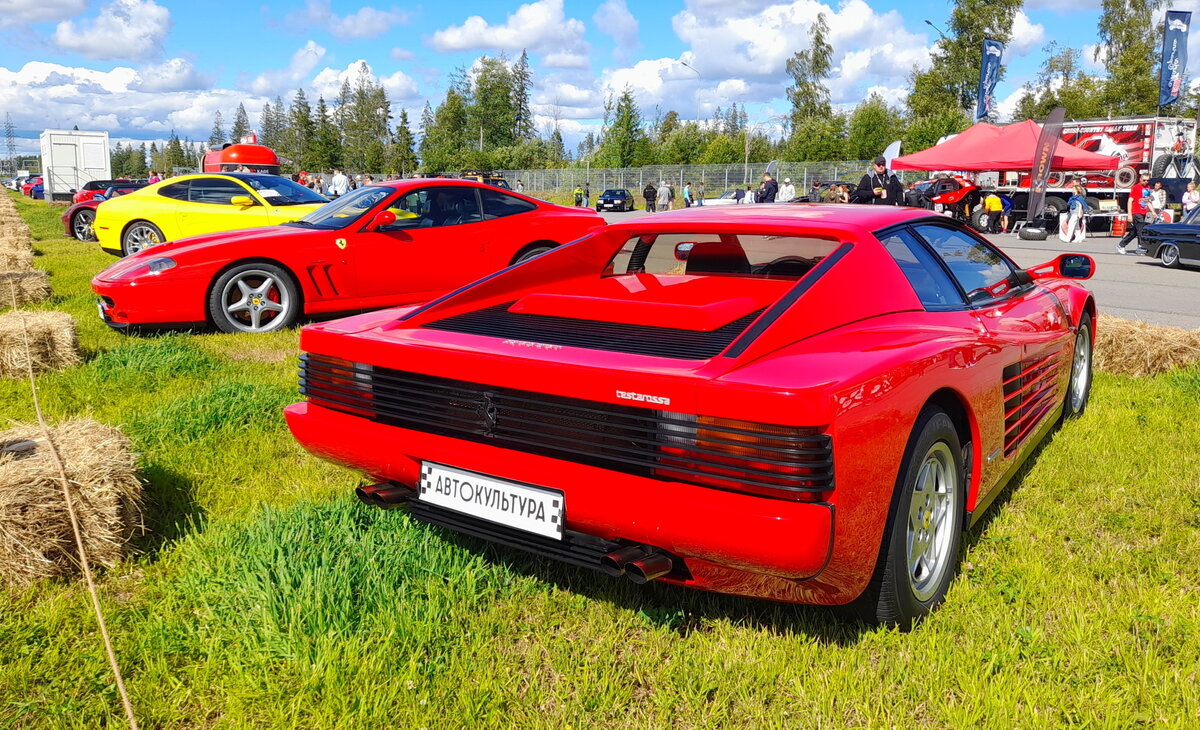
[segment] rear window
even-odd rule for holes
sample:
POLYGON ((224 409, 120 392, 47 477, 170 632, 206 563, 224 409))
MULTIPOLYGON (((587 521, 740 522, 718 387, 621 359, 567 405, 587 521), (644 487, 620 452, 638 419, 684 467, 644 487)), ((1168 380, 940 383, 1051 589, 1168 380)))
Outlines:
POLYGON ((753 234, 717 234, 671 233, 641 235, 627 240, 611 262, 605 275, 621 275, 641 273, 710 276, 732 276, 754 278, 800 278, 841 245, 833 239, 753 234))

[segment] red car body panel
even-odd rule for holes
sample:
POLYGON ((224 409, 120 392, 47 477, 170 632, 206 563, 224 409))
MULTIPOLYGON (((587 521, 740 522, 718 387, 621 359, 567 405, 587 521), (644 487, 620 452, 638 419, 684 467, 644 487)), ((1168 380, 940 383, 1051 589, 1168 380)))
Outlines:
MULTIPOLYGON (((335 230, 309 229, 288 225, 214 233, 161 244, 124 258, 99 273, 91 282, 107 322, 115 326, 189 324, 205 321, 209 288, 221 273, 240 262, 258 261, 276 264, 289 272, 299 287, 305 315, 352 311, 422 302, 510 265, 519 251, 533 243, 548 242, 558 246, 604 226, 604 220, 591 211, 554 205, 505 191, 538 207, 532 211, 491 220, 451 226, 380 232, 367 230, 373 217, 388 206, 394 197, 379 203, 349 227, 335 230), (169 256, 177 265, 161 274, 147 274, 148 261, 169 256)), ((378 186, 403 194, 417 189, 448 186, 496 189, 466 180, 402 180, 378 186)))
POLYGON ((32 189, 43 182, 43 178, 40 176, 36 176, 28 179, 21 187, 21 191, 23 195, 28 196, 32 195, 32 189))
MULTIPOLYGON (((81 190, 75 194, 74 203, 66 209, 60 219, 64 227, 66 237, 76 237, 73 224, 74 215, 81 210, 94 210, 105 200, 97 200, 96 197, 104 194, 107 190, 81 190)), ((114 186, 121 196, 145 186, 140 184, 132 187, 114 186)))
POLYGON ((1087 290, 1040 267, 1027 291, 989 306, 929 312, 873 232, 903 223, 957 224, 916 210, 834 206, 759 206, 753 208, 700 208, 621 223, 419 308, 385 311, 305 327, 300 342, 305 353, 370 365, 374 374, 396 371, 492 388, 661 413, 665 403, 674 414, 813 429, 831 438, 835 484, 816 499, 782 499, 665 477, 636 474, 527 450, 371 420, 317 395, 284 411, 291 431, 307 449, 378 479, 412 487, 426 461, 563 493, 566 530, 609 541, 642 544, 668 551, 686 564, 686 573, 662 579, 707 590, 796 602, 842 605, 862 594, 875 568, 894 490, 916 417, 931 400, 963 414, 963 443, 970 442, 966 508, 976 518, 1054 424, 1060 408, 1048 406, 1027 419, 1006 405, 1005 385, 1015 364, 1041 363, 1042 380, 1030 380, 1048 405, 1061 403, 1069 378, 1075 331, 1084 312, 1095 312, 1087 290), (630 235, 678 232, 789 234, 841 242, 828 269, 793 281, 705 276, 634 274, 597 276, 630 235), (635 325, 640 315, 702 332, 794 287, 800 294, 787 307, 770 308, 720 355, 697 359, 657 356, 460 332, 422 326, 511 302, 508 312, 635 325), (653 402, 630 402, 628 395, 651 394, 653 402))

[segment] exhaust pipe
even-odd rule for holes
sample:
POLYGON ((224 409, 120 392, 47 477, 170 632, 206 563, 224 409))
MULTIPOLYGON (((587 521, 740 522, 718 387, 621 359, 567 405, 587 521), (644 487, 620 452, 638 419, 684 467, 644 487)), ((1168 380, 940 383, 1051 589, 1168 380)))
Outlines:
POLYGON ((672 558, 662 553, 647 554, 644 558, 634 560, 625 564, 624 573, 634 584, 643 584, 664 576, 671 572, 674 566, 672 558))
POLYGON ((625 567, 628 562, 648 556, 647 550, 638 546, 628 546, 602 556, 600 563, 600 567, 603 572, 614 577, 619 577, 625 574, 625 567))
POLYGON ((393 486, 374 491, 373 498, 378 506, 385 509, 392 509, 403 505, 409 501, 414 495, 414 490, 408 488, 403 486, 393 486))
POLYGON ((374 497, 375 493, 393 486, 389 483, 385 482, 377 484, 357 487, 354 491, 356 497, 364 504, 371 506, 380 506, 374 497))

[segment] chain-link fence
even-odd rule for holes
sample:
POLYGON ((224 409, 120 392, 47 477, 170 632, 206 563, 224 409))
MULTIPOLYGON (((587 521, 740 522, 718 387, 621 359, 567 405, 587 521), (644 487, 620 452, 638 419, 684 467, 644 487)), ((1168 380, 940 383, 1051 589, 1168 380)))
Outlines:
MULTIPOLYGON (((724 190, 749 184, 756 187, 768 163, 757 162, 748 164, 660 165, 626 168, 579 168, 512 170, 500 171, 514 189, 519 180, 527 191, 565 192, 587 183, 595 196, 607 188, 623 188, 635 191, 642 189, 649 181, 656 186, 667 180, 680 188, 686 183, 703 184, 708 195, 718 195, 724 190)), ((830 161, 826 162, 778 162, 772 173, 776 180, 790 179, 801 196, 815 182, 856 182, 870 169, 870 161, 830 161)), ((912 175, 914 179, 924 179, 925 173, 898 174, 903 182, 912 175)))

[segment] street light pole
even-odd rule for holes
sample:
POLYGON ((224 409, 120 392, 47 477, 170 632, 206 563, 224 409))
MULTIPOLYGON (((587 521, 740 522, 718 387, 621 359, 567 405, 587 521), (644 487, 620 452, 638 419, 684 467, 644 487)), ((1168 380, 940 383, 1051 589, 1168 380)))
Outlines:
POLYGON ((939 27, 935 25, 929 20, 925 18, 924 23, 928 25, 935 30, 943 41, 950 42, 950 39, 943 33, 939 27))
MULTIPOLYGON (((696 113, 695 118, 698 128, 700 124, 700 110, 699 85, 695 93, 696 101, 696 113)), ((700 72, 687 62, 681 60, 680 64, 696 73, 698 82, 700 81, 701 77, 700 72)))

